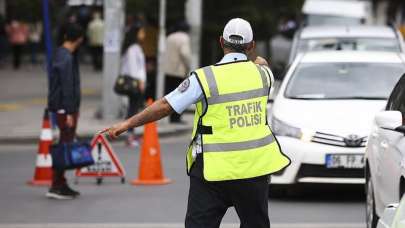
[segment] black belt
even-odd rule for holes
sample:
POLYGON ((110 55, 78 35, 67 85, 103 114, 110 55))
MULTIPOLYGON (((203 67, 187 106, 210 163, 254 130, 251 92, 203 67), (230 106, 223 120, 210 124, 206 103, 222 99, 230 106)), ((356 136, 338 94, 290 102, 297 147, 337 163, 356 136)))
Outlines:
POLYGON ((198 125, 197 128, 197 133, 202 134, 213 134, 212 129, 212 127, 210 126, 198 125))

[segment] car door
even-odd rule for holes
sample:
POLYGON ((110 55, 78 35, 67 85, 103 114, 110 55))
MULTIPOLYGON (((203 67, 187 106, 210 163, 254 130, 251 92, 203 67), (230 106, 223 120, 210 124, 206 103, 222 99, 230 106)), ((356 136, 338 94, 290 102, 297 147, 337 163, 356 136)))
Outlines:
MULTIPOLYGON (((379 189, 377 191, 379 194, 383 204, 386 205, 390 203, 394 203, 399 202, 399 186, 401 171, 401 160, 402 162, 400 147, 404 145, 405 141, 405 138, 403 134, 392 130, 378 128, 378 132, 379 142, 376 159, 377 165, 377 180, 379 189)), ((391 110, 400 111, 405 118, 405 77, 402 77, 395 88, 386 109, 391 110)))

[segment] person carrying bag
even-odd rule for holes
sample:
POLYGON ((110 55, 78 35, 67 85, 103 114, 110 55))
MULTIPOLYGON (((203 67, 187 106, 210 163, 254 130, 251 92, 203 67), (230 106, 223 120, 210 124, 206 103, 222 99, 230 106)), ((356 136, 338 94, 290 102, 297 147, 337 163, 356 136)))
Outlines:
MULTIPOLYGON (((57 48, 52 60, 50 83, 48 95, 48 109, 56 114, 57 125, 60 131, 59 144, 51 151, 53 159, 63 157, 70 155, 69 150, 59 150, 64 145, 69 145, 73 143, 75 139, 81 99, 80 80, 79 66, 77 56, 77 50, 80 46, 83 40, 83 30, 78 24, 70 24, 66 29, 63 35, 63 42, 61 46, 57 48)), ((46 197, 54 199, 72 199, 80 195, 79 192, 72 189, 68 186, 65 176, 66 167, 62 166, 55 160, 53 166, 53 171, 52 184, 48 192, 46 193, 46 197)))
MULTIPOLYGON (((127 96, 129 101, 128 103, 127 118, 137 113, 144 104, 144 96, 146 76, 146 65, 144 53, 142 47, 138 44, 145 39, 145 33, 143 25, 141 22, 135 22, 127 32, 123 43, 122 52, 122 61, 120 73, 114 85, 114 90, 118 95, 127 96)), ((128 130, 126 145, 130 147, 134 147, 139 145, 139 141, 136 139, 134 129, 132 128, 128 130)))

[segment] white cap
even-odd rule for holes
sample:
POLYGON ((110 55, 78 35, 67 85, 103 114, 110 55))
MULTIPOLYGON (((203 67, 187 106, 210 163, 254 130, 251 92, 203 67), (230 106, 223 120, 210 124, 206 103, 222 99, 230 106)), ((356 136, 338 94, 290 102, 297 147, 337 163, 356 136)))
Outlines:
POLYGON ((243 19, 239 18, 234 18, 229 21, 225 26, 224 30, 223 31, 223 38, 228 42, 238 44, 243 44, 250 43, 253 39, 253 32, 251 26, 249 22, 243 19), (242 40, 238 40, 232 39, 232 36, 238 36, 242 38, 242 40))

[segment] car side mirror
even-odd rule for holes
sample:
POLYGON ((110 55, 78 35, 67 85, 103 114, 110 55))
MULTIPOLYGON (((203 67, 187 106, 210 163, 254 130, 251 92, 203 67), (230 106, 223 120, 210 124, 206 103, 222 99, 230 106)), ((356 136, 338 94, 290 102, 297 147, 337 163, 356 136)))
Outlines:
POLYGON ((395 130, 398 128, 404 127, 404 131, 405 130, 405 126, 402 126, 402 116, 401 112, 397 111, 384 111, 377 113, 377 115, 375 117, 375 122, 378 127, 389 130, 395 130))

